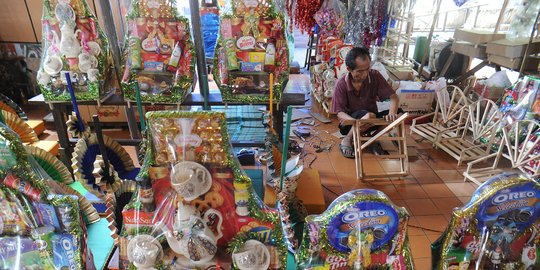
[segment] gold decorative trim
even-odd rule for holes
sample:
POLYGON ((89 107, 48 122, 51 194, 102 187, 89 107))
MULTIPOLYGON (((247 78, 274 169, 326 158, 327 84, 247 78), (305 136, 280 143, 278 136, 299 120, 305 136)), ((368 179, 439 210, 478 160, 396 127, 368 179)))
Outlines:
POLYGON ((68 116, 68 120, 66 122, 67 130, 70 135, 75 138, 80 138, 82 139, 91 136, 91 132, 90 128, 87 123, 83 121, 83 123, 84 131, 79 131, 78 126, 79 124, 75 112, 73 112, 68 116))
POLYGON ((34 159, 43 161, 46 164, 40 164, 43 169, 52 177, 50 173, 52 169, 58 173, 57 177, 52 179, 58 182, 63 183, 67 185, 73 183, 74 181, 67 167, 56 157, 50 153, 38 147, 33 146, 29 145, 24 146, 27 151, 34 159))
POLYGON ((18 135, 23 143, 28 143, 30 144, 39 141, 39 139, 37 135, 31 127, 17 115, 3 110, 1 112, 5 121, 5 124, 18 135))

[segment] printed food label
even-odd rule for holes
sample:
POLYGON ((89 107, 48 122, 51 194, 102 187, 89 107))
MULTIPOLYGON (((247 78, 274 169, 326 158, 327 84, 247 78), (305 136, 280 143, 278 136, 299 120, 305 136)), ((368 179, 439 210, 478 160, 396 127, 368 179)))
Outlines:
POLYGON ((345 211, 333 217, 329 224, 327 232, 330 244, 337 250, 341 252, 350 252, 349 243, 349 234, 355 229, 359 232, 358 238, 372 236, 371 250, 375 250, 391 240, 397 231, 399 219, 397 212, 390 205, 381 202, 367 201, 361 201, 350 207, 345 211))

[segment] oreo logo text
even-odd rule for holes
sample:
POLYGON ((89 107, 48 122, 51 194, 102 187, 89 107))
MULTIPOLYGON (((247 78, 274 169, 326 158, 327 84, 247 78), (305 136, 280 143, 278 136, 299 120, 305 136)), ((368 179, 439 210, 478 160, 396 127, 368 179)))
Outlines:
POLYGON ((510 200, 514 200, 535 197, 535 192, 533 191, 523 191, 519 192, 515 192, 504 194, 500 194, 493 198, 492 202, 494 203, 492 204, 500 204, 510 200))
POLYGON ((368 210, 366 211, 361 211, 347 212, 347 213, 343 215, 342 220, 344 223, 350 223, 358 220, 364 218, 369 218, 373 217, 384 216, 387 214, 385 210, 368 210))

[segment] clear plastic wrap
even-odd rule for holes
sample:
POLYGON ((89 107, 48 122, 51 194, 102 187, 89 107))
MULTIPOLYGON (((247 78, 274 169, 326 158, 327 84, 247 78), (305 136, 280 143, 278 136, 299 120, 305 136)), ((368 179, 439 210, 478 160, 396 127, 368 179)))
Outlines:
POLYGON ((526 76, 521 80, 521 84, 519 84, 519 88, 515 89, 517 92, 517 100, 515 106, 510 110, 509 115, 515 120, 534 119, 534 114, 532 110, 536 99, 537 93, 539 92, 540 84, 540 79, 534 77, 526 76))
POLYGON ((11 161, 0 164, 0 269, 94 269, 91 253, 87 250, 85 241, 86 229, 79 205, 77 196, 64 194, 43 170, 38 170, 38 175, 32 166, 39 166, 26 151, 14 133, 6 128, 3 124, 0 124, 0 155, 11 161))
POLYGON ((540 185, 536 182, 523 176, 515 174, 504 174, 492 178, 483 184, 476 190, 471 199, 464 207, 454 209, 451 221, 448 228, 438 241, 441 245, 441 250, 434 250, 434 254, 441 254, 441 258, 436 263, 436 269, 537 269, 540 265, 538 258, 540 239, 538 234, 540 227, 538 219, 540 215, 540 185))
POLYGON ((127 18, 127 32, 123 54, 124 72, 122 82, 125 98, 132 100, 136 99, 136 89, 135 85, 137 81, 142 101, 166 103, 182 103, 187 94, 191 92, 194 81, 195 52, 191 38, 190 27, 188 19, 179 15, 176 9, 176 0, 136 0, 131 2, 127 18))
POLYGON ((232 13, 221 12, 220 31, 215 50, 214 65, 214 78, 221 92, 224 102, 239 102, 243 103, 268 102, 270 93, 276 103, 280 98, 289 76, 289 50, 287 44, 287 38, 285 34, 285 20, 283 14, 274 8, 272 1, 268 0, 257 1, 245 0, 232 0, 232 13), (270 87, 271 82, 274 86, 271 93, 270 87), (273 81, 270 80, 270 74, 273 74, 273 81))
POLYGON ((342 37, 343 35, 344 19, 347 9, 343 3, 337 0, 325 0, 320 9, 314 14, 314 18, 317 23, 320 30, 320 34, 325 37, 330 36, 342 37))
POLYGON ((120 244, 120 254, 121 268, 126 269, 133 266, 143 269, 214 269, 213 267, 244 269, 284 269, 286 265, 286 248, 283 239, 280 217, 276 210, 267 208, 254 192, 250 179, 241 169, 237 160, 233 154, 226 128, 224 113, 208 112, 181 112, 165 111, 147 113, 149 130, 145 163, 138 177, 139 185, 131 201, 123 210, 124 222, 120 244))
POLYGON ((42 61, 37 76, 37 81, 44 96, 47 101, 66 101, 71 99, 67 86, 66 74, 69 74, 75 95, 78 100, 95 100, 105 97, 113 91, 115 86, 111 84, 113 64, 112 56, 107 39, 92 11, 85 0, 44 0, 43 5, 42 29, 43 35, 42 47, 43 51, 42 61))
POLYGON ((320 215, 312 215, 307 217, 302 244, 297 256, 298 269, 414 269, 407 236, 407 225, 409 216, 405 208, 395 206, 384 193, 376 190, 366 189, 360 189, 345 193, 332 202, 326 211, 320 215))

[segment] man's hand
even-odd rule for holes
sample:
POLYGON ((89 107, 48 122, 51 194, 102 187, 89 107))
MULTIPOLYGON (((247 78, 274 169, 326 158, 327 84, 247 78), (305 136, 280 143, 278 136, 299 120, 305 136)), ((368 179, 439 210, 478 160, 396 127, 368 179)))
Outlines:
POLYGON ((352 117, 346 113, 342 112, 339 112, 337 116, 338 116, 338 118, 340 125, 343 125, 344 121, 350 120, 354 120, 356 119, 352 117))
POLYGON ((384 119, 389 122, 393 122, 394 121, 398 118, 399 118, 399 114, 389 113, 388 115, 384 116, 384 119))
POLYGON ((389 112, 384 118, 387 121, 392 122, 396 120, 399 116, 399 114, 397 114, 399 102, 399 97, 396 95, 398 94, 393 94, 390 98, 391 104, 389 112))

